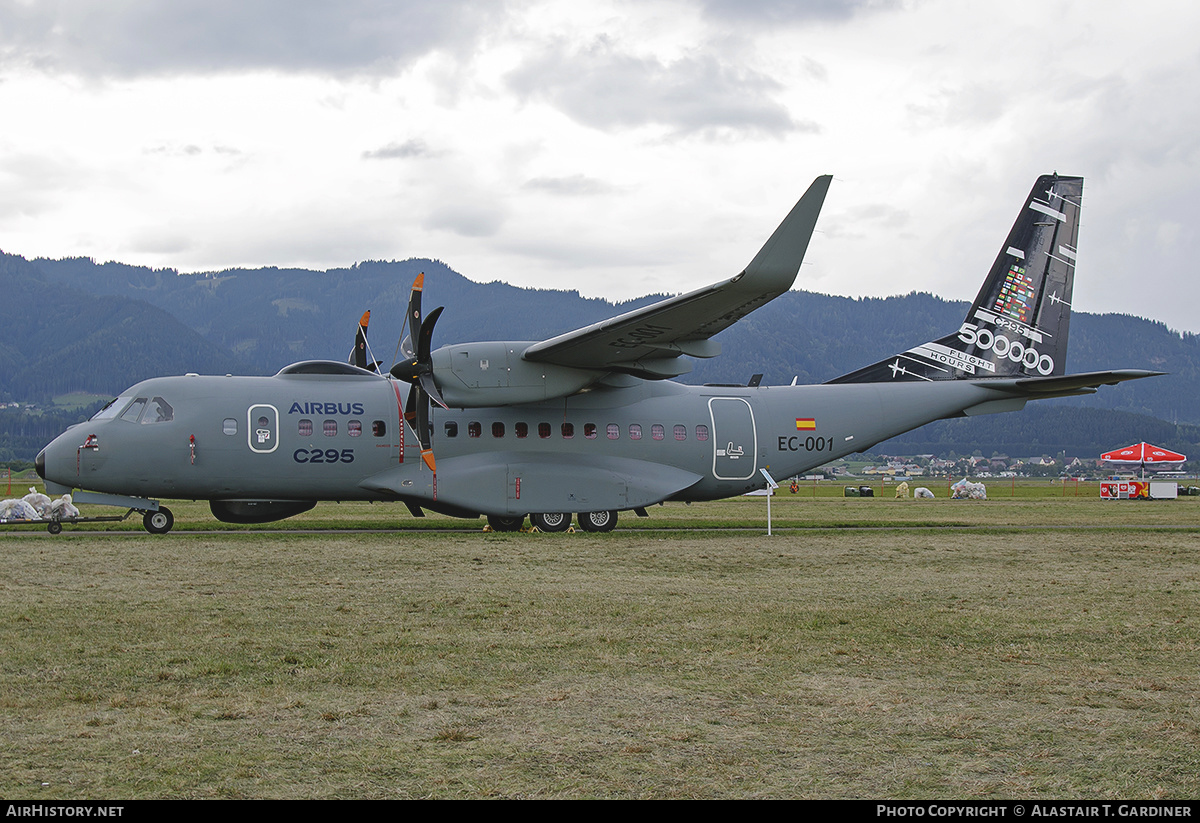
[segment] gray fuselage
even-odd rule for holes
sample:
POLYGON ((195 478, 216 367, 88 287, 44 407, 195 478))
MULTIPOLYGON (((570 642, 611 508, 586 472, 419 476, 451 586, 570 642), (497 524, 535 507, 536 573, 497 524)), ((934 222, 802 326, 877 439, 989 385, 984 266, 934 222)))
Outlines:
POLYGON ((195 376, 156 378, 130 387, 106 412, 56 438, 45 450, 45 478, 63 486, 121 495, 216 500, 392 500, 463 516, 634 509, 667 500, 699 501, 734 496, 766 485, 759 468, 781 478, 801 473, 915 427, 1003 397, 974 381, 762 387, 694 386, 624 377, 570 396, 536 404, 434 411, 432 422, 437 474, 422 464, 416 436, 400 418, 405 384, 372 375, 280 375, 271 377, 195 376))

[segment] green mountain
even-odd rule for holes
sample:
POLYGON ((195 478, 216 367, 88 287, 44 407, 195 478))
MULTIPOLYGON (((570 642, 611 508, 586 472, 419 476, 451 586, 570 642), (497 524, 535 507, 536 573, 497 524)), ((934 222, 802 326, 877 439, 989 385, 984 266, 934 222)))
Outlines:
MULTIPOLYGON (((238 269, 194 275, 80 258, 30 261, 0 253, 0 278, 10 310, 0 336, 0 399, 41 400, 75 389, 112 394, 147 376, 188 372, 268 374, 297 359, 346 359, 360 313, 373 308, 370 336, 376 360, 393 363, 412 280, 425 272, 425 306, 446 305, 433 344, 479 340, 541 340, 660 299, 658 294, 619 304, 584 298, 574 291, 522 289, 499 282, 474 283, 436 260, 372 261, 322 272, 298 269, 238 269)), ((920 452, 971 451, 984 442, 1010 454, 1066 451, 1086 456, 1144 437, 1186 451, 1200 422, 1200 336, 1169 331, 1163 324, 1130 316, 1076 313, 1072 320, 1069 369, 1145 368, 1167 371, 1171 376, 1107 387, 1093 396, 1030 404, 1025 412, 935 423, 878 448, 920 452)), ((710 361, 697 361, 686 382, 745 382, 753 373, 763 373, 767 384, 822 382, 947 332, 961 324, 968 305, 916 292, 899 297, 852 299, 793 290, 719 335, 724 354, 710 361)))
POLYGON ((0 398, 8 400, 46 400, 55 395, 78 391, 111 395, 134 382, 166 373, 185 373, 198 363, 221 374, 243 371, 248 366, 223 347, 208 340, 164 310, 128 296, 98 295, 62 282, 52 282, 25 259, 0 253, 0 281, 4 302, 4 321, 0 326, 0 398))

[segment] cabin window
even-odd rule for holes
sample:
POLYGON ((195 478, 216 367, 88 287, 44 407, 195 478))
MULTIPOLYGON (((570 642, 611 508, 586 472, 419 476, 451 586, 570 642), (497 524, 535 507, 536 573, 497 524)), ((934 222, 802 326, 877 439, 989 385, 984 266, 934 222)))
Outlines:
POLYGON ((323 434, 327 437, 332 437, 337 435, 338 431, 338 424, 336 420, 331 419, 323 421, 323 434))
POLYGON ((468 422, 468 436, 471 438, 477 438, 481 437, 482 428, 481 427, 481 423, 476 421, 468 422))
POLYGON ((173 421, 173 409, 162 397, 154 397, 150 402, 146 412, 142 415, 141 424, 152 424, 173 421))
POLYGON ((444 432, 446 437, 453 438, 458 436, 458 425, 456 421, 446 421, 444 425, 444 432))
POLYGON ((145 408, 147 402, 147 398, 138 398, 121 414, 120 418, 129 422, 137 422, 145 408))
POLYGON ((565 439, 570 439, 574 437, 574 428, 573 423, 564 422, 561 427, 562 437, 565 439))
POLYGON ((642 429, 640 424, 630 424, 629 429, 629 438, 632 440, 640 440, 642 437, 642 429))
POLYGON ((379 438, 386 437, 386 425, 385 421, 379 420, 372 421, 372 436, 379 438))
POLYGON ((620 425, 613 423, 609 423, 606 428, 606 432, 608 439, 613 440, 619 439, 620 435, 620 425))
POLYGON ((700 424, 696 426, 695 434, 697 441, 708 441, 708 426, 700 424))
POLYGON ((546 439, 550 437, 552 432, 551 424, 544 422, 538 424, 538 434, 541 439, 546 439))
POLYGON ((529 429, 528 424, 523 422, 519 422, 514 425, 515 436, 519 439, 523 439, 528 437, 529 429))
POLYGON ((584 435, 586 439, 595 439, 597 436, 597 426, 593 423, 585 423, 584 428, 584 435))
POLYGON ((660 424, 653 424, 651 428, 651 436, 653 440, 662 440, 664 437, 665 428, 660 424))
POLYGON ((347 432, 350 437, 359 437, 362 433, 362 423, 358 420, 350 420, 347 424, 347 432))
POLYGON ((505 423, 498 421, 492 423, 491 430, 492 436, 495 438, 503 438, 505 435, 505 423))
POLYGON ((309 419, 299 419, 297 429, 298 435, 302 437, 310 437, 313 433, 313 422, 309 419))
POLYGON ((674 439, 677 441, 682 441, 686 440, 687 433, 686 426, 682 425, 675 425, 673 429, 674 439))
POLYGON ((225 418, 222 427, 223 433, 227 435, 236 435, 238 426, 236 418, 225 418))

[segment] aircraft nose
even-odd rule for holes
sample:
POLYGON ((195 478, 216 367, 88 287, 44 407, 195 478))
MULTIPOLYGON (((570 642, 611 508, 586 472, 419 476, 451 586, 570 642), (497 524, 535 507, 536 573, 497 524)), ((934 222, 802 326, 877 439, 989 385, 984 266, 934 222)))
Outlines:
POLYGON ((42 449, 37 455, 35 459, 35 468, 38 476, 44 480, 46 476, 45 474, 46 458, 45 456, 46 450, 42 449))

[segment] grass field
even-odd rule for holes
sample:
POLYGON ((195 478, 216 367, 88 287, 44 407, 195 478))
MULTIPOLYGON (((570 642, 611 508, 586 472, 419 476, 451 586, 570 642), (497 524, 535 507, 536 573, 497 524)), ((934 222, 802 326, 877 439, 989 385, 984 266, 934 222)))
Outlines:
POLYGON ((31 529, 0 537, 0 797, 40 799, 172 797, 595 797, 1186 798, 1200 795, 1200 500, 1108 503, 1043 483, 1012 489, 993 484, 989 501, 854 499, 783 494, 771 506, 776 535, 766 536, 764 498, 652 508, 650 520, 625 515, 614 534, 482 534, 481 522, 410 518, 402 506, 326 505, 262 534, 216 524, 202 504, 174 503, 176 532, 152 538, 132 518, 120 532, 71 527, 57 538, 31 529), (379 532, 299 533, 298 528, 361 525, 379 532), (459 532, 386 531, 419 525, 458 526, 459 532))

